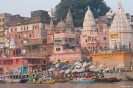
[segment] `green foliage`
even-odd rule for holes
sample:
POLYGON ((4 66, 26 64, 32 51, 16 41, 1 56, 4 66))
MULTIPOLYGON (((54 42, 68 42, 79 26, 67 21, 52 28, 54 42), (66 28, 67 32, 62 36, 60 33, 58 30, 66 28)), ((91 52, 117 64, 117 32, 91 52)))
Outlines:
POLYGON ((69 7, 70 8, 74 22, 75 27, 82 27, 84 17, 86 12, 88 8, 88 6, 89 6, 95 18, 99 17, 97 16, 102 16, 106 14, 106 11, 107 13, 110 9, 110 7, 108 7, 104 1, 105 0, 61 0, 61 1, 55 8, 55 15, 57 18, 58 22, 60 21, 61 17, 65 20, 69 7))

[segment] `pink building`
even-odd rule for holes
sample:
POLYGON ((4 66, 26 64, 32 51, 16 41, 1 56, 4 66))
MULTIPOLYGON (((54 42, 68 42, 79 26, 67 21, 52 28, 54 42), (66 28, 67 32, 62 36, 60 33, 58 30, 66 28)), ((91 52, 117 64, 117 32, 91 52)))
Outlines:
POLYGON ((53 54, 50 58, 51 61, 55 61, 59 60, 63 61, 67 61, 80 60, 81 58, 81 49, 80 49, 78 44, 77 41, 78 41, 77 36, 74 32, 74 29, 73 20, 69 9, 66 19, 66 23, 65 23, 61 20, 57 25, 55 29, 54 36, 54 49, 53 54))
POLYGON ((106 31, 102 30, 102 28, 96 27, 97 25, 96 26, 95 21, 92 13, 89 7, 88 10, 85 15, 84 19, 83 28, 81 31, 80 41, 82 50, 86 49, 87 51, 88 49, 88 53, 97 52, 100 50, 103 50, 108 49, 109 45, 109 33, 106 31))
POLYGON ((78 44, 77 45, 77 41, 76 34, 68 33, 70 34, 64 33, 60 33, 58 34, 54 34, 54 52, 52 53, 55 53, 51 56, 50 60, 55 61, 59 60, 64 61, 74 61, 82 59, 81 58, 81 50, 78 44))

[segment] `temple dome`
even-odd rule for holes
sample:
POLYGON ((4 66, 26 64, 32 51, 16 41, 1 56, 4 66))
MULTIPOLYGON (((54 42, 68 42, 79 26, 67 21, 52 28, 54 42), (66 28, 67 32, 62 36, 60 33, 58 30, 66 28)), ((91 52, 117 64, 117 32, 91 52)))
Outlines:
POLYGON ((56 27, 59 28, 65 28, 66 26, 66 24, 65 23, 61 21, 61 22, 58 23, 56 27))
POLYGON ((66 25, 66 22, 65 24, 62 20, 57 24, 56 29, 57 30, 62 30, 60 29, 64 30, 67 26, 66 25))

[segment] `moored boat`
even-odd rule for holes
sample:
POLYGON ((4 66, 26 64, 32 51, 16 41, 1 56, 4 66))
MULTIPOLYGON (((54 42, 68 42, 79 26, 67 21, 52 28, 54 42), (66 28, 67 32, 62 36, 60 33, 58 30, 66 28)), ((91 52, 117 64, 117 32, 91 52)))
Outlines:
POLYGON ((82 81, 70 81, 70 83, 75 84, 90 84, 95 82, 95 80, 84 80, 82 81))
POLYGON ((3 74, 3 79, 4 83, 13 83, 13 81, 12 76, 11 76, 8 74, 4 75, 3 74))
POLYGON ((5 83, 20 83, 22 78, 22 74, 7 74, 2 76, 5 77, 3 79, 5 83))
POLYGON ((55 79, 55 83, 61 83, 68 82, 70 80, 64 79, 55 79))
POLYGON ((49 80, 51 81, 47 80, 40 83, 43 84, 54 84, 55 82, 55 80, 49 80))
POLYGON ((25 82, 29 81, 30 77, 29 79, 29 74, 23 74, 22 76, 21 83, 27 83, 25 82))
POLYGON ((126 75, 125 76, 129 81, 133 81, 133 77, 126 75))
POLYGON ((114 82, 116 79, 116 77, 111 77, 109 78, 96 78, 95 81, 98 82, 114 82))
POLYGON ((21 82, 22 76, 21 74, 14 74, 9 76, 11 77, 12 75, 12 79, 14 83, 20 83, 21 82))
POLYGON ((3 75, 0 75, 0 83, 4 83, 3 75))

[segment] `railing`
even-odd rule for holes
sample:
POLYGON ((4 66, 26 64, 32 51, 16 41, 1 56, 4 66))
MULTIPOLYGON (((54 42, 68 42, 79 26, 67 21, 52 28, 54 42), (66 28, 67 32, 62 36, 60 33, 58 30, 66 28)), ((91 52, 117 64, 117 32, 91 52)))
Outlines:
POLYGON ((100 53, 98 54, 103 53, 115 53, 122 52, 129 53, 133 53, 133 49, 126 49, 118 48, 116 49, 102 49, 98 51, 94 51, 93 53, 97 54, 100 53))

